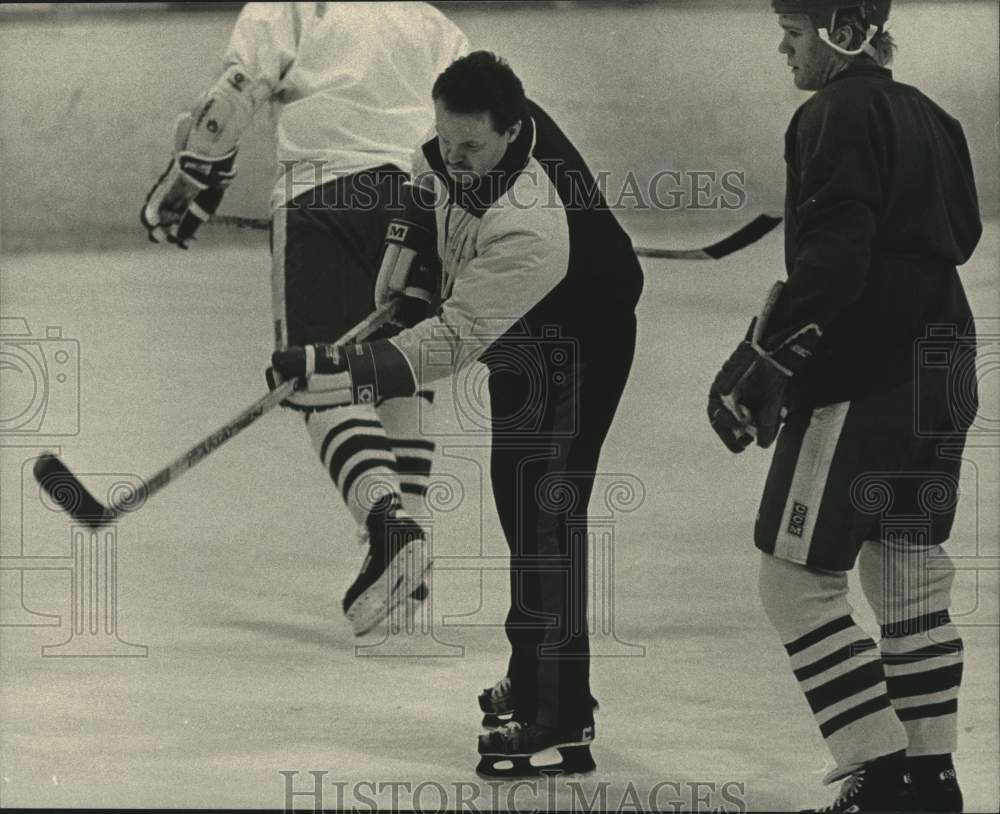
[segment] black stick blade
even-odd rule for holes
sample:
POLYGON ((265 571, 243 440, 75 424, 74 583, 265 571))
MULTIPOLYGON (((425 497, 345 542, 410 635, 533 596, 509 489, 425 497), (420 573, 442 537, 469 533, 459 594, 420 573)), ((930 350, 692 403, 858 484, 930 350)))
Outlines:
POLYGON ((702 249, 711 259, 720 259, 744 248, 759 240, 771 231, 782 222, 782 218, 766 214, 762 214, 733 234, 717 243, 702 249))
POLYGON ((35 479, 50 498, 76 521, 89 527, 96 528, 112 522, 115 518, 114 513, 94 498, 79 481, 73 473, 52 453, 44 453, 35 461, 33 472, 35 479))

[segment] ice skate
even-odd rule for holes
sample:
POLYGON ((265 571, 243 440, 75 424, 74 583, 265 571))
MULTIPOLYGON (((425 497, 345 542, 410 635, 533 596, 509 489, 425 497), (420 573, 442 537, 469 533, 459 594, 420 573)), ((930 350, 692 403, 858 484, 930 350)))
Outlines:
POLYGON ((527 722, 512 720, 497 729, 479 737, 478 751, 481 756, 476 772, 482 778, 509 778, 535 777, 548 774, 563 775, 592 773, 596 767, 590 749, 594 736, 594 725, 573 729, 554 729, 527 722))
MULTIPOLYGON (((873 812, 896 812, 911 811, 904 776, 904 754, 900 752, 881 757, 863 764, 846 777, 836 800, 825 808, 805 810, 809 812, 853 812, 857 814, 869 814, 873 812)), ((828 782, 839 779, 833 776, 828 782)))
POLYGON ((922 814, 955 813, 960 814, 964 808, 964 800, 954 767, 937 772, 921 773, 911 771, 906 774, 904 780, 906 787, 906 805, 905 810, 922 814))
POLYGON ((371 630, 403 602, 408 603, 408 612, 413 612, 428 595, 428 588, 423 578, 432 565, 424 534, 418 524, 399 510, 398 502, 389 495, 374 506, 367 520, 368 552, 360 573, 345 595, 342 607, 356 636, 363 635, 371 630))
POLYGON ((494 685, 483 690, 478 697, 480 709, 484 713, 481 725, 488 729, 497 729, 510 721, 514 713, 514 699, 511 687, 511 681, 509 677, 505 676, 494 685))

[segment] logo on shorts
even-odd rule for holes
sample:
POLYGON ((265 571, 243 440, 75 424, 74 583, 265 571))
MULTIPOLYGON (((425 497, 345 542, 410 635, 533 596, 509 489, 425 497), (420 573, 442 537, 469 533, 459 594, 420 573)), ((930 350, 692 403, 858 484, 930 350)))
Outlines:
POLYGON ((387 235, 387 239, 402 242, 406 239, 409 229, 408 225, 393 222, 395 223, 390 223, 387 235))
POLYGON ((808 509, 807 505, 794 500, 790 520, 787 528, 787 532, 798 537, 803 537, 804 530, 808 509))
POLYGON ((361 404, 372 404, 375 400, 374 387, 371 385, 365 385, 357 387, 356 398, 356 403, 361 404))

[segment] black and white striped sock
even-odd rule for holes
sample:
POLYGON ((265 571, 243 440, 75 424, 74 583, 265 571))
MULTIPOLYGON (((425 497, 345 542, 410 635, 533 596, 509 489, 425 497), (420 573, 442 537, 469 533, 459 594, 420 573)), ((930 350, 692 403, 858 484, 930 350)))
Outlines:
POLYGON ((951 753, 957 748, 957 719, 958 697, 963 671, 963 642, 947 610, 939 610, 920 616, 881 626, 882 638, 880 645, 887 678, 888 694, 897 715, 905 727, 909 738, 908 754, 915 755, 951 753))
MULTIPOLYGON (((404 498, 418 506, 422 506, 430 478, 436 443, 430 440, 411 438, 390 438, 390 444, 395 456, 401 491, 404 498)), ((424 514, 413 509, 413 514, 424 514)))
POLYGON ((401 494, 395 455, 384 428, 372 406, 354 405, 309 414, 306 421, 311 440, 321 460, 359 526, 363 528, 371 507, 385 494, 401 494))
POLYGON ((844 767, 862 763, 876 756, 896 752, 906 747, 906 735, 892 708, 887 689, 882 661, 875 643, 854 621, 850 615, 845 615, 821 625, 785 644, 794 674, 819 725, 822 734, 839 766, 844 767))

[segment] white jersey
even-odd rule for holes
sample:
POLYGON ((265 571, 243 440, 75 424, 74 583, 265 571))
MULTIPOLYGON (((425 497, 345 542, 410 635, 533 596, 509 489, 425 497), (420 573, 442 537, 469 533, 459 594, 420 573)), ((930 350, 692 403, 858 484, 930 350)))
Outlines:
POLYGON ((271 203, 274 209, 309 189, 333 178, 390 163, 409 173, 414 149, 427 137, 433 125, 431 90, 437 75, 469 49, 466 36, 439 11, 424 3, 364 3, 348 2, 252 3, 246 4, 240 14, 225 55, 225 66, 241 65, 254 80, 269 85, 277 123, 278 176, 271 203))

